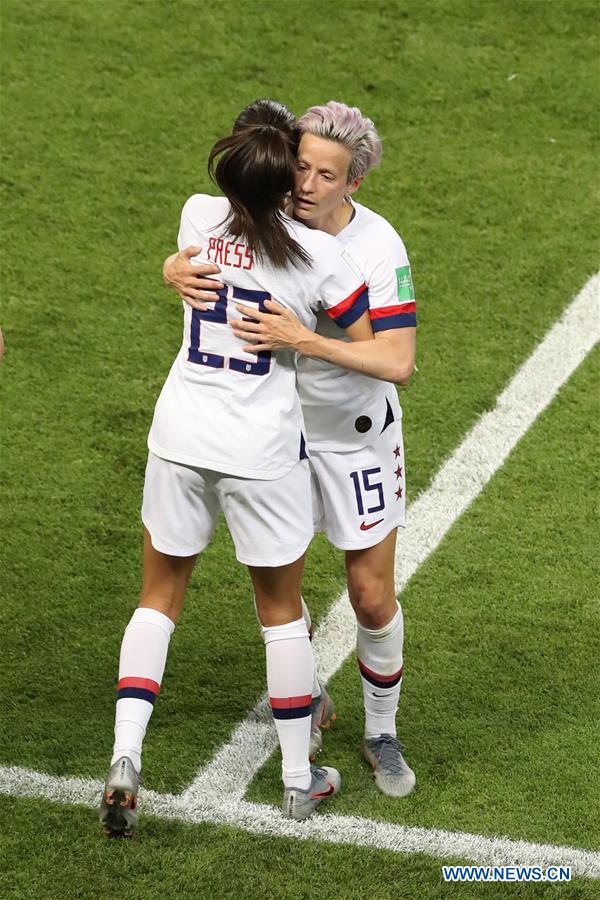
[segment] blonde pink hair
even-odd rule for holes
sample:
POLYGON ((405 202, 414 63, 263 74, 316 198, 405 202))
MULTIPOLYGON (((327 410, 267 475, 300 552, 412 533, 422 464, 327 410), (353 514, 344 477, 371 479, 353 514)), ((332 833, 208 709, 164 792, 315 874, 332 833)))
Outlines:
POLYGON ((360 109, 333 100, 322 106, 312 106, 298 121, 298 126, 301 132, 336 141, 348 149, 351 155, 348 173, 348 183, 364 176, 370 169, 379 164, 382 154, 382 145, 372 120, 363 116, 360 109))

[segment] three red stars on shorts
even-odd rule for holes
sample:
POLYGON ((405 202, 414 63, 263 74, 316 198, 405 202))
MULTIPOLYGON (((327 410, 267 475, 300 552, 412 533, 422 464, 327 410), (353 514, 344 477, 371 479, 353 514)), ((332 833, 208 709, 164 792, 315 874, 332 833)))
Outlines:
MULTIPOLYGON (((395 471, 396 478, 400 478, 402 475, 402 467, 398 465, 395 471)), ((400 485, 395 492, 397 500, 402 497, 402 488, 400 485)), ((397 445, 393 452, 396 459, 399 459, 400 455, 400 447, 397 445)))

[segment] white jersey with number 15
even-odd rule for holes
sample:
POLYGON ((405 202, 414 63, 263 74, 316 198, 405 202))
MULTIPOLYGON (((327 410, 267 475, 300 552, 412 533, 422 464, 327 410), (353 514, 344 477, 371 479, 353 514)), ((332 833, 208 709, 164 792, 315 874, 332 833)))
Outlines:
MULTIPOLYGON (((401 411, 395 386, 360 373, 343 369, 318 359, 300 357, 298 363, 298 384, 307 431, 308 450, 329 451, 349 451, 372 445, 390 418, 400 419, 401 411)), ((359 266, 367 285, 371 325, 374 332, 396 328, 416 326, 415 298, 409 260, 402 240, 388 221, 368 208, 353 201, 354 215, 351 222, 336 236, 359 266)), ((325 336, 345 341, 346 335, 326 316, 318 312, 316 331, 325 336)))

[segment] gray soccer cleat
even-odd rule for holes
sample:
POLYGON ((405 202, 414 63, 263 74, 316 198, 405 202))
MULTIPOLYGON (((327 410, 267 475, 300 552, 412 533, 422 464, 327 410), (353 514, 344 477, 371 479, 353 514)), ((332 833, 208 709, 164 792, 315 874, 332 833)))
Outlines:
POLYGON ((373 767, 376 784, 383 793, 389 796, 400 797, 408 795, 414 788, 416 781, 415 775, 403 758, 402 752, 405 748, 393 735, 383 734, 378 737, 365 739, 363 746, 363 752, 366 759, 373 767))
POLYGON ((341 787, 341 775, 336 769, 329 767, 319 767, 311 766, 311 774, 312 778, 310 787, 304 790, 297 788, 285 788, 282 807, 283 812, 286 817, 298 820, 304 820, 310 816, 319 803, 331 796, 337 794, 341 787))
POLYGON ((112 765, 108 773, 100 805, 99 816, 105 833, 111 837, 131 837, 138 821, 137 798, 140 782, 140 778, 128 756, 123 756, 112 765))
POLYGON ((311 761, 314 761, 322 746, 322 729, 328 730, 336 718, 333 702, 325 687, 321 684, 321 694, 312 700, 311 707, 311 726, 309 750, 309 757, 311 761))

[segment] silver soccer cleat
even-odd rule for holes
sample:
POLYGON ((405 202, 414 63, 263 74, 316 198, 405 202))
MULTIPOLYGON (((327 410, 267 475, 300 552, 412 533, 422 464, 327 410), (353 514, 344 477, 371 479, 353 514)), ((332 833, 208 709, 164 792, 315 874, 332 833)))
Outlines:
POLYGON ((333 702, 325 687, 321 684, 321 693, 319 697, 313 698, 311 705, 311 726, 309 750, 309 757, 311 761, 314 761, 322 746, 322 729, 330 729, 331 725, 336 719, 333 702))
POLYGON ((282 807, 283 812, 286 817, 298 820, 303 820, 308 818, 322 801, 338 793, 341 787, 341 775, 336 769, 329 767, 319 767, 311 766, 311 774, 312 778, 310 787, 305 790, 297 788, 285 788, 282 807))
POLYGON ((138 821, 137 797, 140 784, 140 778, 128 756, 123 756, 112 765, 108 773, 100 804, 99 817, 105 833, 111 837, 131 837, 138 821))
POLYGON ((396 797, 402 797, 408 795, 414 788, 416 781, 415 774, 405 761, 402 754, 404 747, 393 735, 383 734, 378 737, 365 739, 363 746, 363 752, 366 759, 373 767, 376 784, 385 795, 396 797))

